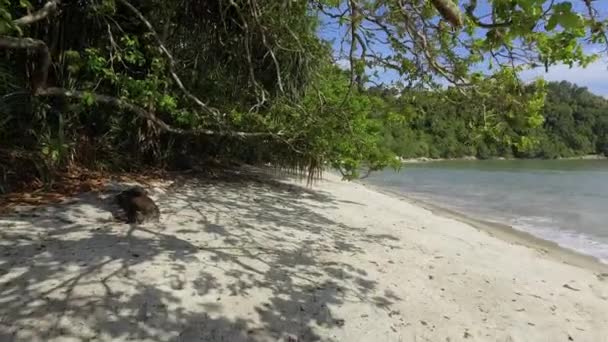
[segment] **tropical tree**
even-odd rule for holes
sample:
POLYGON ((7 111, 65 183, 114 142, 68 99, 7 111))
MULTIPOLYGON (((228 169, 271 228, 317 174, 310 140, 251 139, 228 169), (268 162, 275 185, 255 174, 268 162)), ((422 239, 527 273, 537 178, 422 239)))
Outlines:
MULTIPOLYGON (((0 145, 8 147, 0 156, 5 171, 16 157, 28 162, 32 174, 52 178, 53 171, 74 163, 97 167, 132 168, 142 163, 166 165, 182 155, 266 162, 315 174, 327 164, 341 169, 347 178, 356 177, 363 166, 374 170, 395 162, 381 143, 379 123, 372 115, 382 104, 365 90, 383 69, 397 73, 402 88, 434 90, 448 84, 454 86, 449 96, 462 96, 498 110, 497 115, 510 115, 516 130, 532 130, 541 123, 542 89, 530 95, 517 79, 518 72, 529 66, 549 66, 562 63, 585 66, 598 56, 584 53, 586 44, 606 45, 605 22, 592 1, 496 0, 481 1, 419 0, 309 0, 287 1, 261 0, 168 1, 150 0, 0 0, 0 49, 4 50, 0 70, 4 82, 0 104, 0 145), (344 50, 318 35, 328 25, 337 27, 344 50), (497 90, 509 95, 499 104, 494 104, 497 90), (340 72, 334 64, 346 65, 346 72, 340 72)), ((486 117, 488 139, 503 140, 510 137, 486 117)), ((532 139, 505 142, 523 152, 534 144, 532 139)), ((581 146, 593 145, 594 141, 580 141, 581 146)))

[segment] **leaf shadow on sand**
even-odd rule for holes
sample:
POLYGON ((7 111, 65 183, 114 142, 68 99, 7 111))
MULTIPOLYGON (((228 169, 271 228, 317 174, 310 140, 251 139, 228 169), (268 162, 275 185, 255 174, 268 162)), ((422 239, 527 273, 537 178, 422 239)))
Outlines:
POLYGON ((365 234, 365 228, 348 227, 325 217, 314 209, 335 207, 340 204, 328 193, 261 177, 230 177, 223 179, 190 179, 178 183, 156 199, 163 214, 160 223, 132 227, 112 220, 109 200, 100 195, 84 194, 68 205, 58 205, 0 217, 0 341, 51 341, 63 338, 79 341, 102 340, 191 341, 332 340, 331 336, 320 336, 319 330, 348 326, 348 322, 337 316, 332 308, 351 302, 366 302, 383 308, 400 299, 389 295, 370 278, 363 266, 324 257, 328 253, 361 254, 366 252, 358 245, 372 241, 399 249, 396 237, 365 234), (251 305, 248 314, 238 314, 240 305, 251 305))

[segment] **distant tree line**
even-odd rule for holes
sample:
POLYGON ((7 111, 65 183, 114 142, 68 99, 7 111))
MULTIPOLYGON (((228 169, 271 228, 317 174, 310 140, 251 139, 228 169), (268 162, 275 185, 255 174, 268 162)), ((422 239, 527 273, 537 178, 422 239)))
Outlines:
MULTIPOLYGON (((385 102, 384 107, 372 114, 385 122, 382 140, 383 146, 403 158, 427 157, 432 158, 455 158, 472 156, 483 159, 496 157, 517 158, 543 158, 548 159, 596 154, 608 155, 608 100, 591 92, 586 88, 564 81, 547 83, 541 121, 535 125, 522 125, 516 113, 506 113, 500 107, 504 94, 496 93, 494 102, 477 102, 474 97, 461 96, 454 88, 443 91, 409 90, 401 92, 391 89, 376 87, 369 90, 370 94, 380 97, 385 102)), ((530 84, 526 91, 532 91, 535 86, 530 84)))

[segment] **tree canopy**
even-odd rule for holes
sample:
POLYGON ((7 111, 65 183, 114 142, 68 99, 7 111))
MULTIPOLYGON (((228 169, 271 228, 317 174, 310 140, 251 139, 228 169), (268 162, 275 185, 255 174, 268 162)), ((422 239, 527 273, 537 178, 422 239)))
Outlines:
MULTIPOLYGON (((386 146, 386 127, 423 114, 434 123, 447 124, 441 117, 453 109, 428 104, 439 99, 480 104, 467 112, 475 122, 483 121, 480 137, 512 151, 531 151, 537 143, 536 131, 543 123, 566 137, 566 108, 555 108, 556 117, 543 116, 545 87, 542 81, 530 88, 518 80, 518 73, 525 68, 561 64, 585 66, 604 52, 607 42, 605 31, 606 19, 593 1, 497 0, 478 1, 424 0, 306 0, 286 1, 264 0, 0 0, 0 78, 0 166, 5 180, 16 176, 15 165, 19 165, 21 175, 50 180, 55 172, 74 164, 103 169, 129 169, 146 165, 173 166, 184 156, 199 158, 210 157, 254 163, 268 163, 315 175, 327 165, 340 169, 347 178, 357 177, 361 168, 376 169, 395 164, 394 149, 386 146), (434 98, 414 112, 392 111, 392 103, 369 89, 386 70, 398 74, 399 90, 407 98, 434 98), (334 35, 321 34, 326 27, 337 27, 334 35)), ((599 140, 578 141, 580 133, 575 134, 576 150, 591 150, 599 140)), ((471 135, 471 127, 462 124, 458 134, 471 135)), ((604 129, 594 124, 590 130, 604 129)))
MULTIPOLYGON (((559 158, 606 154, 608 150, 608 100, 591 93, 585 88, 564 81, 547 83, 546 96, 542 110, 542 121, 530 124, 520 122, 522 116, 509 114, 508 110, 495 104, 473 102, 451 89, 443 91, 411 90, 400 92, 390 88, 374 87, 368 90, 371 96, 378 96, 385 105, 373 114, 374 119, 384 122, 381 145, 401 158, 451 158, 474 157, 482 159, 499 157, 512 158, 559 158), (452 101, 445 101, 448 96, 452 101)), ((533 86, 528 86, 527 92, 534 92, 533 86)))

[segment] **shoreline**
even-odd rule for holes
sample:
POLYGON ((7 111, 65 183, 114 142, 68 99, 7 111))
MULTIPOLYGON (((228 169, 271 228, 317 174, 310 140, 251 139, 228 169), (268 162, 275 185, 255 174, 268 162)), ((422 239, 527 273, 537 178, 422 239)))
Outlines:
POLYGON ((357 183, 379 193, 398 199, 402 199, 413 205, 429 211, 433 214, 442 217, 453 219, 471 226, 479 231, 506 242, 521 245, 538 251, 550 258, 560 262, 573 266, 589 269, 596 272, 604 273, 608 272, 608 263, 604 263, 597 257, 574 250, 560 245, 556 242, 539 237, 532 234, 515 228, 509 224, 484 220, 434 204, 429 203, 409 196, 408 195, 388 190, 365 182, 358 181, 357 183))
POLYGON ((477 157, 473 156, 467 156, 455 158, 431 158, 427 157, 409 158, 399 158, 399 161, 403 164, 407 164, 430 163, 434 162, 457 161, 529 161, 540 160, 544 161, 555 160, 559 161, 562 160, 608 160, 608 156, 597 154, 593 154, 591 155, 587 155, 571 157, 562 157, 553 159, 533 158, 517 158, 495 157, 485 159, 481 159, 477 157))
POLYGON ((66 340, 127 341, 295 341, 444 341, 524 341, 551 340, 598 341, 608 335, 608 274, 595 272, 591 262, 585 268, 558 261, 537 249, 484 233, 470 223, 443 215, 417 202, 355 182, 345 182, 329 172, 313 188, 304 186, 305 180, 245 171, 220 179, 190 177, 151 184, 150 194, 161 210, 161 220, 136 226, 114 220, 113 187, 101 193, 84 193, 69 202, 1 215, 0 253, 0 340, 57 342, 66 340))

